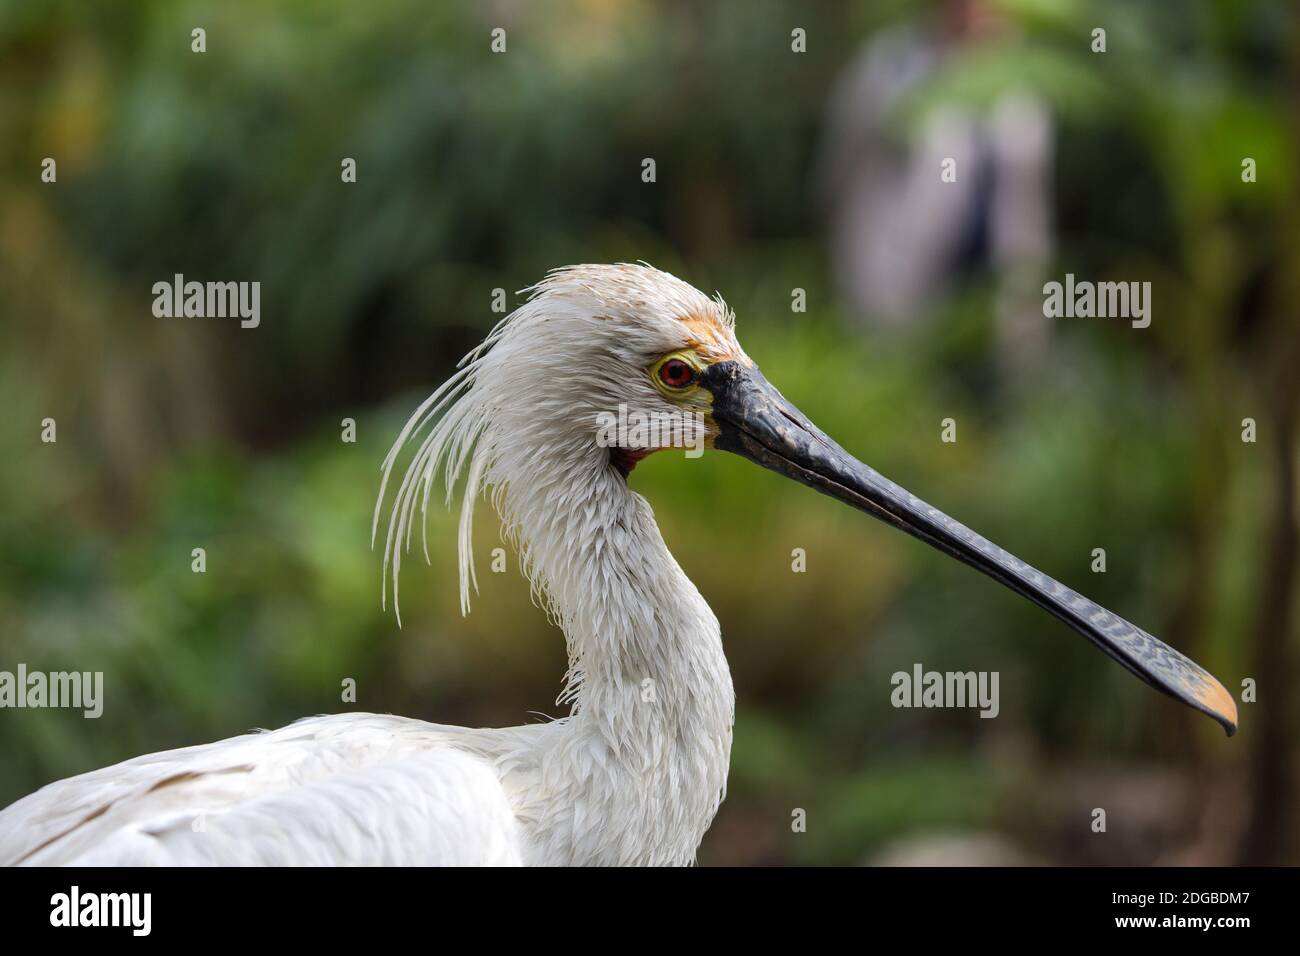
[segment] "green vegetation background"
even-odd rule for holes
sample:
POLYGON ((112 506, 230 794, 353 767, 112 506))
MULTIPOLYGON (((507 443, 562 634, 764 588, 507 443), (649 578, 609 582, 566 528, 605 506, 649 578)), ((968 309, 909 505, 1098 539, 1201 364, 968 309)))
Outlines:
MULTIPOLYGON (((1288 2, 1120 3, 1038 0, 999 4, 1014 30, 948 60, 894 118, 900 129, 949 104, 980 110, 1004 89, 1029 86, 1049 101, 1058 124, 1056 274, 1154 280, 1155 323, 1143 333, 1101 319, 1059 322, 1044 366, 1010 383, 996 373, 992 280, 971 278, 908 335, 883 335, 851 317, 829 277, 825 204, 816 173, 830 88, 868 39, 927 14, 928 4, 661 3, 172 2, 0 2, 0 668, 104 670, 107 706, 98 722, 69 711, 0 711, 0 804, 59 778, 132 756, 341 710, 340 681, 357 680, 359 709, 476 725, 509 725, 556 713, 564 650, 516 571, 484 575, 472 615, 458 614, 451 520, 430 515, 431 566, 406 566, 402 630, 379 608, 380 562, 367 543, 379 463, 405 416, 492 324, 491 289, 519 290, 561 263, 645 259, 729 300, 745 346, 787 396, 864 460, 1028 560, 1195 656, 1236 691, 1247 676, 1260 687, 1235 739, 1140 684, 1042 612, 910 539, 736 458, 655 456, 631 480, 654 505, 668 543, 720 617, 739 696, 730 794, 701 853, 701 863, 856 863, 920 853, 1065 863, 1294 862, 1296 486, 1298 32, 1288 2), (151 283, 171 276, 262 281, 262 327, 153 318, 151 283), (932 669, 1000 671, 1002 715, 891 709, 889 675, 919 662, 932 669), (489 53, 492 27, 507 27, 508 54, 489 53), (1109 52, 1089 52, 1089 31, 1108 27, 1109 52), (1109 833, 1090 833, 1092 807, 1108 808, 1109 833), (43 157, 58 158, 58 184, 38 181, 43 157), (357 158, 359 183, 339 182, 343 156, 357 158), (937 440, 943 417, 959 421, 957 444, 937 440), (791 288, 808 290, 808 314, 790 313, 791 288), (1241 157, 1258 160, 1258 183, 1240 182, 1241 157), (808 30, 808 54, 789 52, 794 26, 808 30), (1089 573, 1092 548, 1107 549, 1108 573, 1089 573), (639 182, 644 156, 657 158, 658 183, 639 182), (207 54, 190 53, 192 27, 207 29, 207 54), (45 416, 58 420, 57 445, 38 439, 45 416), (793 547, 807 549, 808 573, 790 573, 793 547), (1260 442, 1240 442, 1246 416, 1259 421, 1260 442), (339 441, 343 417, 358 421, 356 444, 339 441), (192 574, 190 551, 206 548, 207 574, 192 574), (793 809, 807 810, 807 833, 791 832, 793 809)), ((478 522, 480 561, 498 542, 492 521, 478 522)))

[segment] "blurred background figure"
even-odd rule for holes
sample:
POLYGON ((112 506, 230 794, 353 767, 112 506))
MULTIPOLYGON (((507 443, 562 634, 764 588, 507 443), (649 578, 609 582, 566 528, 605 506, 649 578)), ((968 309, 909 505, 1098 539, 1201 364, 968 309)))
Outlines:
POLYGON ((362 709, 475 727, 557 716, 565 654, 491 520, 474 522, 481 600, 460 617, 452 515, 430 507, 429 559, 404 566, 402 630, 380 607, 381 560, 367 545, 380 462, 406 416, 550 267, 643 259, 729 301, 747 349, 793 402, 865 462, 1203 663, 1244 699, 1237 738, 1153 693, 1024 601, 906 537, 727 456, 651 456, 632 473, 675 556, 720 618, 739 700, 728 797, 700 853, 706 863, 1029 862, 1064 864, 1297 863, 1297 391, 1300 387, 1300 18, 1291 0, 880 2, 496 2, 188 0, 164 4, 0 3, 0 561, 0 669, 103 671, 104 713, 0 709, 0 804, 57 779, 133 756, 280 725, 306 714, 362 709), (1042 318, 1041 283, 1064 274, 1152 282, 1153 324, 1042 318), (261 324, 154 317, 152 285, 179 274, 198 281, 260 281, 261 324), (1002 704, 995 720, 965 710, 893 708, 891 674, 925 670, 999 672, 1002 704), (942 159, 956 158, 956 182, 941 182, 942 159))
POLYGON ((1015 374, 1038 358, 1047 341, 1041 294, 1043 270, 1051 256, 1053 122, 1049 105, 1025 85, 999 91, 989 108, 951 103, 916 120, 908 105, 951 58, 1014 57, 1020 52, 1017 26, 989 0, 946 0, 923 16, 873 34, 837 81, 829 103, 822 171, 830 229, 830 252, 838 284, 859 318, 878 327, 924 326, 935 305, 961 282, 991 280, 995 285, 999 355, 1015 374))

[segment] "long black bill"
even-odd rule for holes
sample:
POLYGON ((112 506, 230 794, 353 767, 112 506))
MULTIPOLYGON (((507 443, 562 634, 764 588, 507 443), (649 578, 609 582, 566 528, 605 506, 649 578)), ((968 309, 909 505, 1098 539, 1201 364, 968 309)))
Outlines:
POLYGON ((726 360, 707 369, 699 383, 713 395, 712 416, 719 430, 713 446, 739 455, 866 512, 990 576, 1061 619, 1147 683, 1217 720, 1230 736, 1236 731, 1237 713, 1234 699, 1211 674, 1168 645, 1030 566, 859 462, 813 425, 768 382, 757 368, 726 360))

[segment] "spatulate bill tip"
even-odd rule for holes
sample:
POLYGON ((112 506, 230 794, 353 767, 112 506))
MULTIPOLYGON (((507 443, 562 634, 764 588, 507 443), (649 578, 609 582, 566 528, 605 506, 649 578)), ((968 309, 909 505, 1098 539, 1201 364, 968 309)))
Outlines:
POLYGON ((1228 737, 1232 737, 1236 732, 1238 725, 1238 710, 1234 699, 1216 679, 1208 675, 1206 683, 1196 698, 1206 712, 1220 723, 1228 737))

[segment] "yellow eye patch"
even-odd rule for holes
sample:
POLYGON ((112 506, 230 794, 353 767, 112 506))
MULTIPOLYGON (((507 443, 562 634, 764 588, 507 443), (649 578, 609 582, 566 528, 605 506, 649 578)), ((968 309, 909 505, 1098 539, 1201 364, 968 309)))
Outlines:
POLYGON ((649 369, 651 379, 656 388, 666 395, 677 397, 688 393, 696 386, 705 366, 693 351, 683 350, 667 354, 654 363, 649 369))

